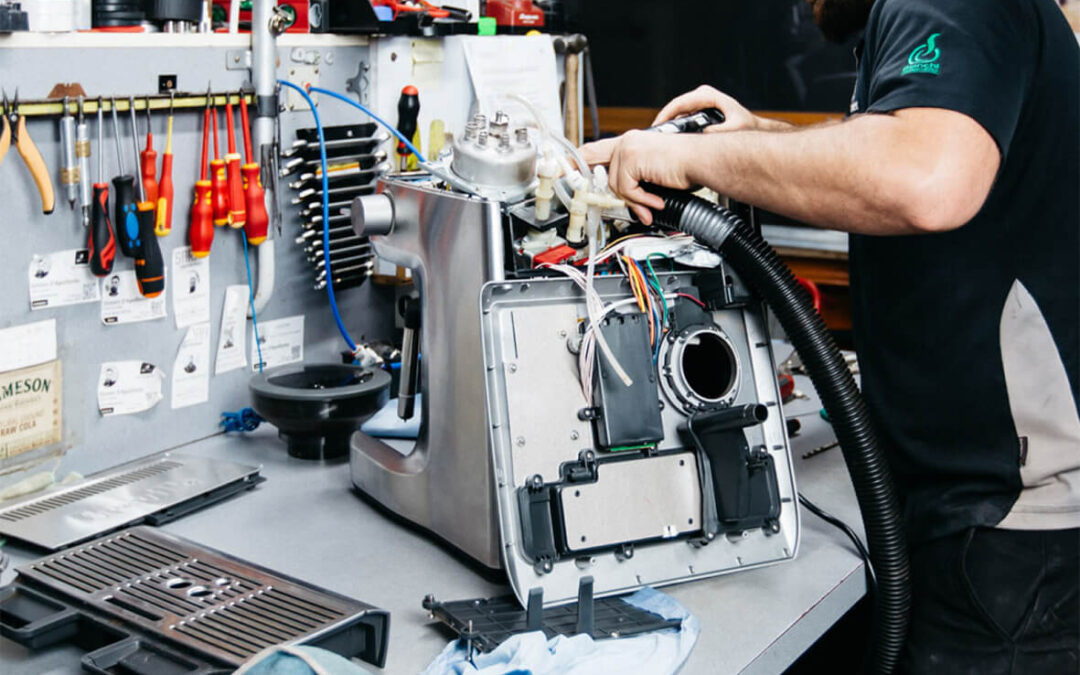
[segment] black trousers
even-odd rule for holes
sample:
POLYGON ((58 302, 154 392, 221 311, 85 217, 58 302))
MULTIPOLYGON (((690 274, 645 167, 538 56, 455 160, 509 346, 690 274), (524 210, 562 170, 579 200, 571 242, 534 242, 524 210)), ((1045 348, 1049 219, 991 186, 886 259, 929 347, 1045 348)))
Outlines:
POLYGON ((1080 674, 1080 557, 1080 529, 1048 531, 1027 531, 975 528, 914 547, 911 553, 913 592, 912 622, 901 668, 906 673, 1051 675, 1080 674))

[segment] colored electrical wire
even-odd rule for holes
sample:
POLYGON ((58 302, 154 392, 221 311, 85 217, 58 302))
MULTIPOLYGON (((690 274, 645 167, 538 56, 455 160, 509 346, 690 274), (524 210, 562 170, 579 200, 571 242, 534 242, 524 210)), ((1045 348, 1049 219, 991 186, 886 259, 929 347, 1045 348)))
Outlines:
POLYGON ((684 293, 676 293, 675 295, 678 297, 682 297, 691 300, 702 308, 707 309, 706 304, 699 299, 690 294, 684 293))
POLYGON ((256 345, 259 362, 258 367, 260 374, 263 370, 264 362, 261 350, 261 344, 259 337, 258 325, 254 301, 251 267, 250 264, 248 245, 246 236, 240 236, 243 243, 247 282, 249 293, 249 301, 253 323, 254 337, 256 345))
MULTIPOLYGON (((321 170, 322 191, 323 255, 327 280, 326 289, 330 307, 338 329, 349 348, 354 353, 359 349, 345 327, 337 305, 330 260, 329 243, 329 175, 325 139, 321 121, 314 102, 306 90, 298 85, 284 80, 278 80, 279 84, 290 88, 300 93, 308 104, 314 119, 319 143, 321 170)), ((327 90, 319 90, 330 95, 335 95, 327 90)))
MULTIPOLYGON (((395 126, 391 125, 379 117, 367 107, 345 96, 330 90, 318 87, 310 87, 310 91, 326 95, 348 104, 360 110, 366 114, 384 127, 402 142, 417 159, 422 164, 426 163, 427 161, 418 149, 402 134, 397 130, 395 126)), ((314 113, 314 107, 312 109, 314 113)))

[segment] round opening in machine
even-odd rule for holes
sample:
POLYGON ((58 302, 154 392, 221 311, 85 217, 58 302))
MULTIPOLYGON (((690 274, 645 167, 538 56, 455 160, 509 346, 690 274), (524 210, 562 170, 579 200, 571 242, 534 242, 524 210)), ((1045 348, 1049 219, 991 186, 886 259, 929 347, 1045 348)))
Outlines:
POLYGON ((708 402, 717 402, 729 395, 737 383, 738 364, 732 346, 719 334, 712 331, 702 331, 692 335, 687 339, 678 364, 687 387, 692 394, 708 402))

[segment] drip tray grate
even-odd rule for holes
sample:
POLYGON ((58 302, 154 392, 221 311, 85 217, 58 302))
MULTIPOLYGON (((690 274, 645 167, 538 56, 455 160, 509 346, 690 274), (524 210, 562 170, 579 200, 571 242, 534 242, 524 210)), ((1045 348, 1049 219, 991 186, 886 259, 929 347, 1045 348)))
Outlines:
POLYGON ((0 534, 15 539, 50 550, 58 550, 125 527, 146 522, 159 525, 253 487, 262 481, 258 467, 185 455, 165 454, 142 459, 91 476, 75 484, 56 487, 43 494, 26 497, 0 509, 0 534))
MULTIPOLYGON (((381 667, 385 662, 389 614, 385 611, 283 576, 181 538, 146 527, 134 527, 17 568, 16 582, 0 591, 0 633, 33 649, 68 640, 93 648, 83 661, 93 672, 115 672, 102 667, 103 662, 131 669, 134 664, 167 661, 183 672, 211 672, 221 668, 234 669, 264 649, 278 644, 308 644, 329 649, 350 658, 355 656, 381 667), (183 663, 199 666, 189 670, 183 663)), ((159 663, 147 671, 137 668, 133 672, 165 672, 159 663)))

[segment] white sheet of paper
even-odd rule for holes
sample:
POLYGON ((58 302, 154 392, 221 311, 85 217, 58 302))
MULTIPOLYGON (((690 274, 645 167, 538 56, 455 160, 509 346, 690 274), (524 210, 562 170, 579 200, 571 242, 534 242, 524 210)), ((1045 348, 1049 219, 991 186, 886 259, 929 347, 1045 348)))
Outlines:
POLYGON ((92 274, 89 265, 89 252, 85 249, 70 249, 47 254, 33 254, 28 271, 30 306, 32 310, 98 301, 101 296, 99 280, 92 274))
POLYGON ((252 371, 259 371, 259 357, 258 350, 260 346, 264 369, 302 361, 303 353, 304 315, 290 317, 258 323, 258 347, 253 334, 251 352, 252 371))
POLYGON ((208 322, 189 327, 183 341, 180 346, 172 371, 171 390, 171 408, 175 409, 207 402, 209 397, 210 359, 210 326, 208 322))
POLYGON ((524 125, 532 117, 521 104, 507 98, 511 93, 524 96, 537 110, 550 130, 562 132, 563 124, 558 92, 555 54, 549 34, 522 39, 518 36, 475 36, 463 38, 464 51, 479 107, 479 111, 491 118, 500 110, 509 114, 514 125, 524 125))
POLYGON ((247 362, 245 352, 245 324, 249 290, 246 285, 233 285, 226 287, 218 344, 215 361, 215 374, 220 374, 246 366, 247 362))
POLYGON ((133 270, 115 271, 103 279, 101 297, 101 323, 108 325, 139 322, 164 318, 166 314, 165 293, 153 298, 143 297, 139 290, 136 275, 133 270))
POLYGON ((55 360, 57 355, 56 322, 55 318, 41 321, 14 326, 0 330, 0 373, 55 360))
POLYGON ((176 325, 178 329, 210 321, 210 272, 209 257, 196 258, 191 255, 191 247, 186 246, 175 248, 172 253, 172 304, 176 325))
POLYGON ((107 416, 138 413, 154 407, 163 398, 162 387, 165 376, 163 372, 152 364, 136 360, 103 362, 99 374, 97 394, 100 415, 107 416))

